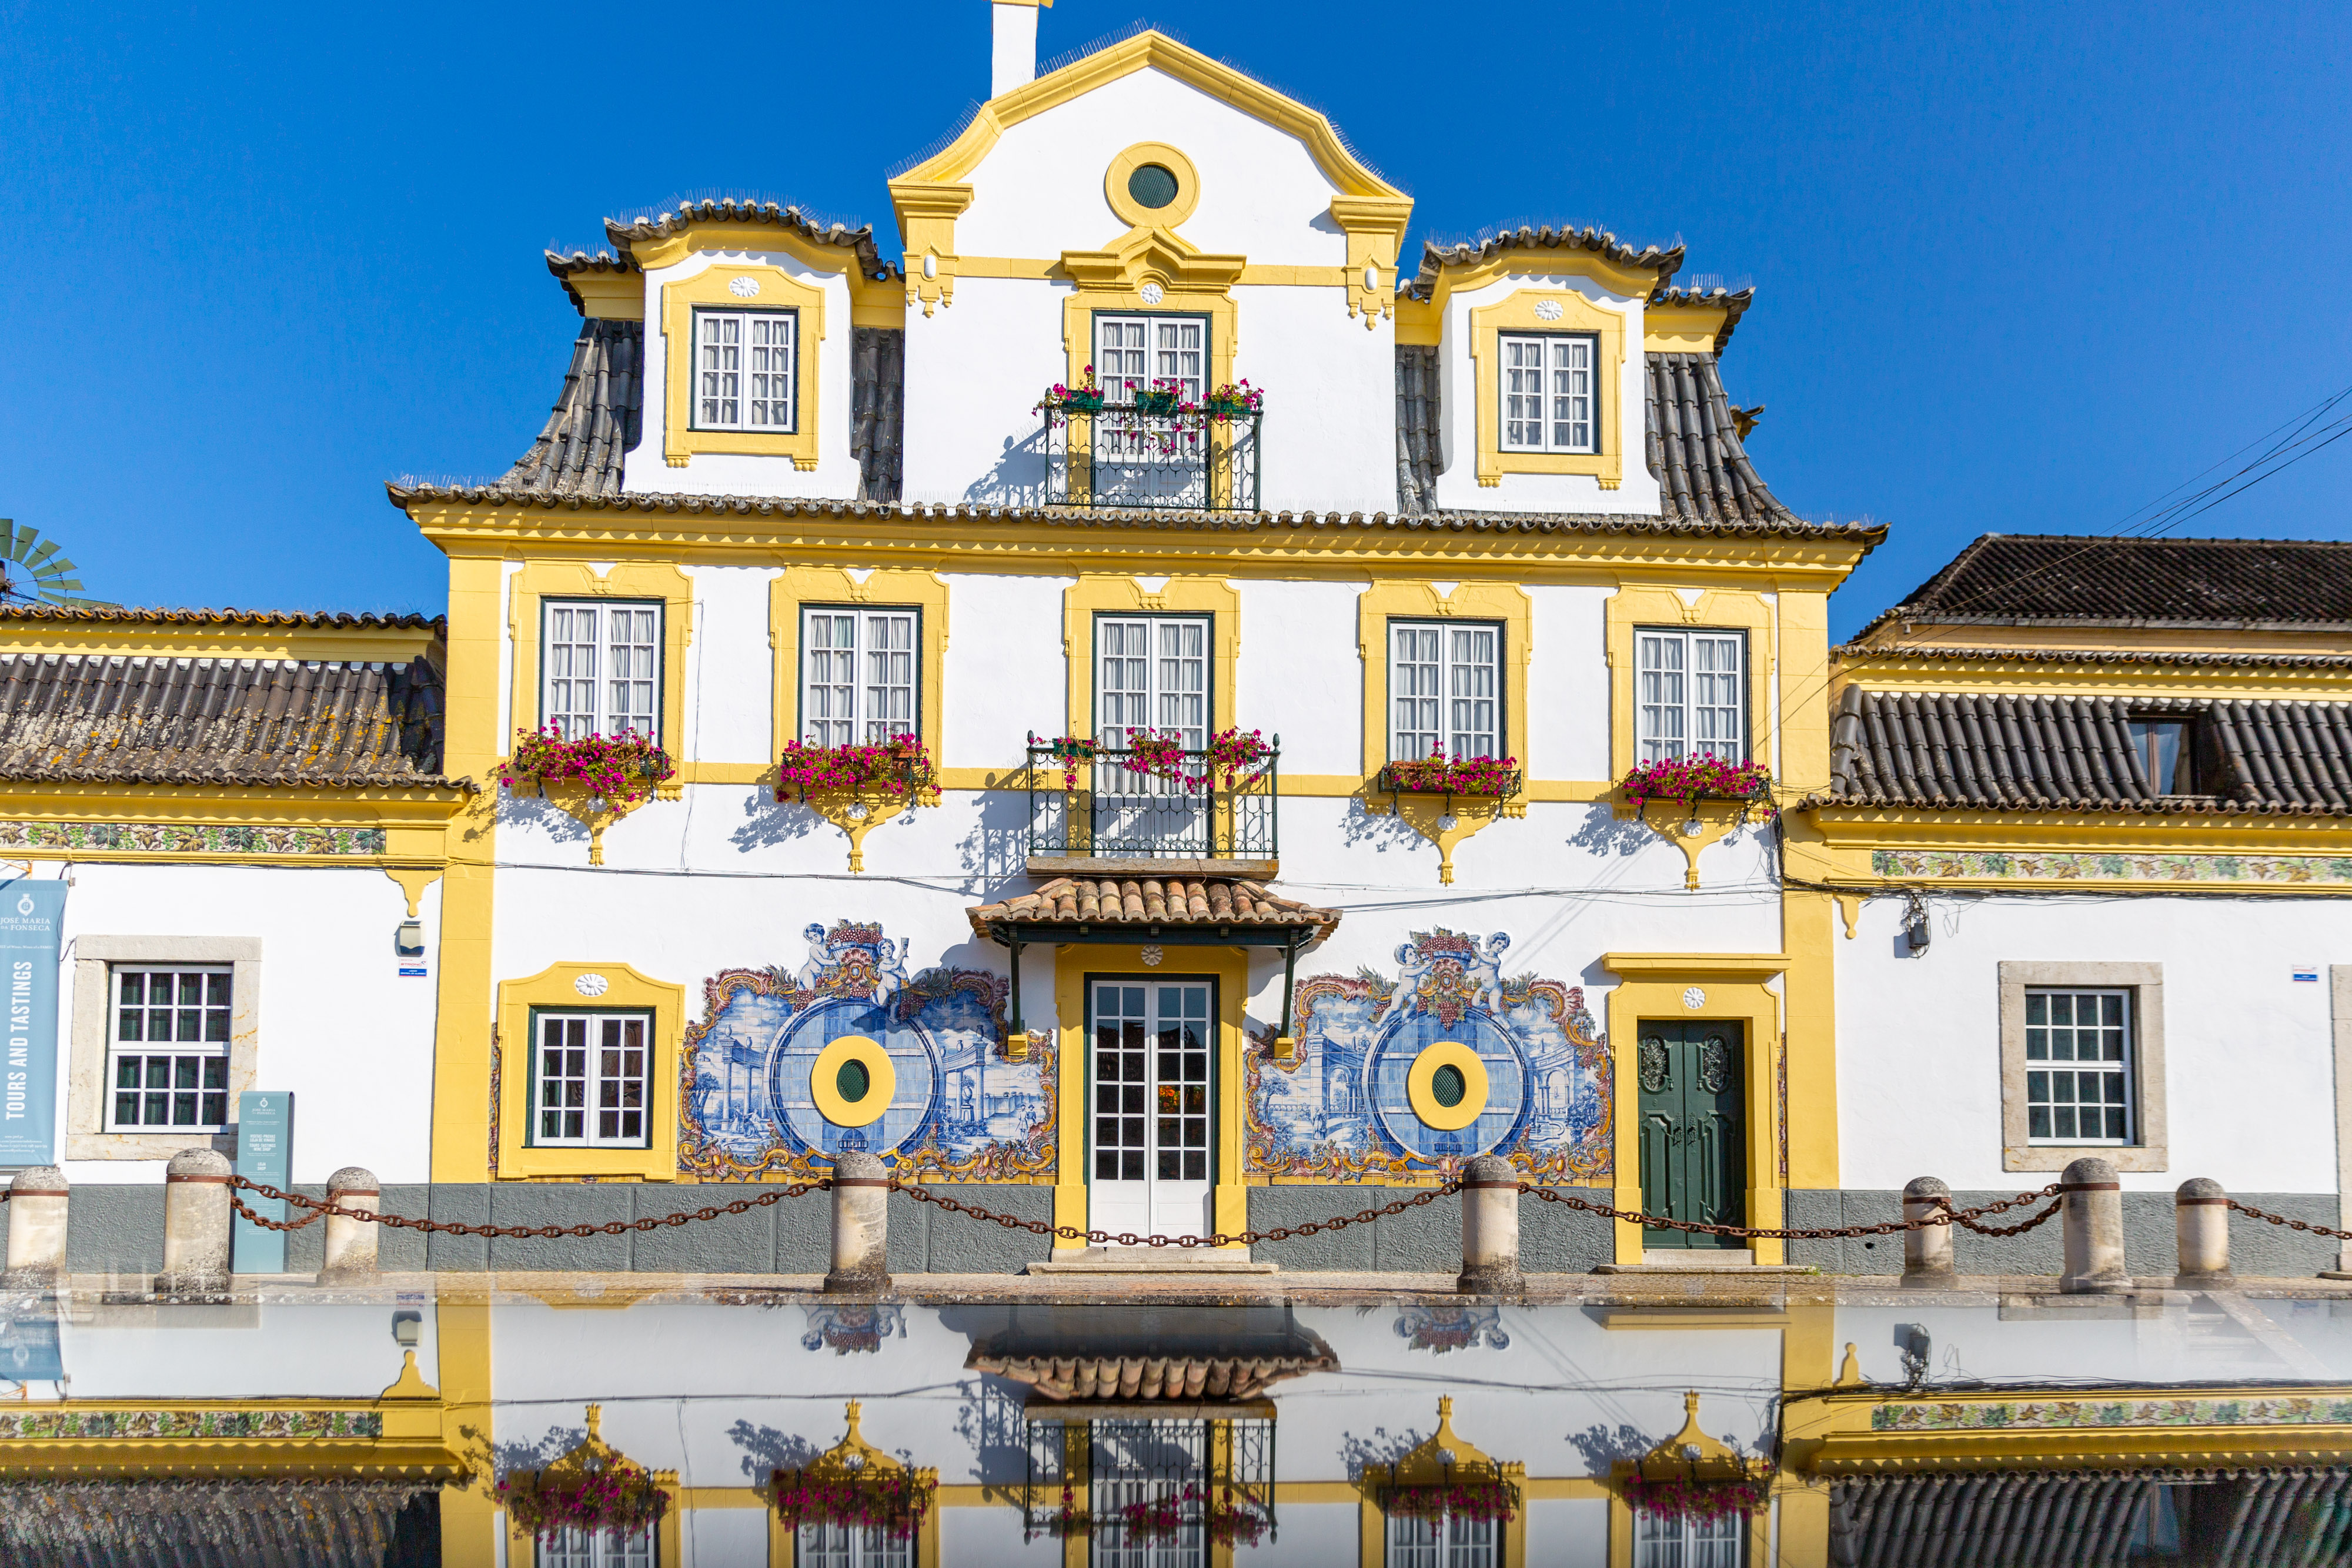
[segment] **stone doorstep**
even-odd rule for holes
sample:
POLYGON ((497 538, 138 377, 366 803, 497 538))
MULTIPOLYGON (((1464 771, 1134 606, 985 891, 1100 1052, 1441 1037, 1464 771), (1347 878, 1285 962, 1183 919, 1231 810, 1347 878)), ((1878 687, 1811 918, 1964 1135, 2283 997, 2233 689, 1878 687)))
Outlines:
POLYGON ((1152 1275, 1174 1274, 1265 1275, 1278 1272, 1279 1264, 1252 1260, 1245 1251, 1223 1251, 1091 1247, 1072 1257, 1027 1263, 1025 1272, 1035 1275, 1076 1274, 1152 1275))
POLYGON ((1638 1265, 1603 1264, 1595 1266, 1591 1271, 1597 1275, 1637 1276, 1655 1278, 1688 1275, 1759 1277, 1772 1276, 1818 1276, 1822 1271, 1813 1265, 1761 1265, 1743 1262, 1713 1264, 1664 1264, 1645 1262, 1638 1265))

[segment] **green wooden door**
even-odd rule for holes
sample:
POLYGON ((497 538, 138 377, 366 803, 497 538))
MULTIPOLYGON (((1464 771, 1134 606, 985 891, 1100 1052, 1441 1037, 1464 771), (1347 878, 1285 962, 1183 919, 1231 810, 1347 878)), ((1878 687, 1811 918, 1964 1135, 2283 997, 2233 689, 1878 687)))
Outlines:
MULTIPOLYGON (((1742 1027, 1738 1021, 1647 1021, 1640 1025, 1638 1056, 1641 1185, 1644 1212, 1702 1223, 1744 1224, 1744 1161, 1742 1027)), ((1644 1248, 1741 1248, 1739 1239, 1645 1226, 1644 1248)))

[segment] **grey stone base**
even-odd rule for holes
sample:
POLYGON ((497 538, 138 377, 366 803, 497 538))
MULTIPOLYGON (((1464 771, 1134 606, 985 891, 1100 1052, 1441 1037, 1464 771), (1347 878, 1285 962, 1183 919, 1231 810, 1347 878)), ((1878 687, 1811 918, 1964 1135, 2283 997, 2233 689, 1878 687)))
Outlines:
MULTIPOLYGON (((1351 1225, 1338 1231, 1253 1246, 1252 1258, 1278 1263, 1285 1274, 1317 1271, 1458 1273, 1462 1267, 1461 1207, 1459 1196, 1448 1196, 1367 1225, 1351 1225)), ((1596 1216, 1527 1197, 1518 1204, 1522 1272, 1586 1272, 1613 1259, 1611 1222, 1596 1216)), ((1414 1196, 1413 1189, 1367 1186, 1249 1186, 1249 1227, 1260 1230, 1331 1219, 1414 1196)), ((1578 1189, 1578 1196, 1598 1202, 1611 1201, 1608 1189, 1578 1189)))
MULTIPOLYGON (((2231 1271, 2240 1277, 2308 1278, 2336 1264, 2338 1242, 2231 1214, 2231 1271)), ((1955 1228, 1955 1267, 1959 1274, 2058 1275, 2063 1268, 2062 1220, 2055 1218, 2021 1237, 1993 1238, 1955 1228)), ((2179 1269, 2174 1205, 2170 1192, 2122 1193, 2126 1270, 2136 1279, 2173 1276, 2179 1269)), ((1786 1225, 1791 1228, 1828 1228, 1901 1219, 1901 1193, 1894 1190, 1804 1189, 1786 1193, 1786 1225)), ((1829 1274, 1889 1275, 1902 1272, 1902 1237, 1897 1236, 1788 1242, 1789 1261, 1813 1264, 1829 1274)), ((2339 1210, 2335 1194, 2232 1194, 2248 1204, 2296 1219, 2335 1227, 2339 1210)), ((2021 1176, 2018 1186, 2002 1191, 1955 1192, 1952 1201, 1961 1209, 2008 1198, 2054 1178, 2021 1176)), ((2045 1200, 1983 1218, 1994 1227, 2018 1223, 2047 1206, 2045 1200)))
MULTIPOLYGON (((741 1214, 616 1236, 517 1239, 452 1236, 383 1226, 379 1236, 379 1267, 386 1271, 482 1271, 493 1270, 755 1274, 823 1274, 829 1262, 830 1197, 816 1191, 741 1214)), ((418 1218, 505 1226, 595 1225, 717 1207, 774 1189, 763 1184, 516 1183, 385 1186, 382 1211, 418 1218)), ((1003 1228, 895 1194, 890 1198, 888 1261, 894 1273, 1013 1273, 1051 1255, 1052 1238, 1003 1228)), ((77 1273, 152 1275, 163 1263, 163 1184, 76 1184, 68 1204, 68 1270, 77 1273)), ((1003 1214, 1046 1221, 1052 1218, 1052 1187, 1041 1185, 999 1185, 948 1187, 949 1195, 1003 1214)), ((323 1260, 322 1219, 288 1234, 288 1272, 315 1273, 323 1260)), ((323 1185, 297 1187, 305 1196, 324 1197, 323 1185)), ((0 1205, 0 1238, 5 1238, 6 1205, 0 1205)))

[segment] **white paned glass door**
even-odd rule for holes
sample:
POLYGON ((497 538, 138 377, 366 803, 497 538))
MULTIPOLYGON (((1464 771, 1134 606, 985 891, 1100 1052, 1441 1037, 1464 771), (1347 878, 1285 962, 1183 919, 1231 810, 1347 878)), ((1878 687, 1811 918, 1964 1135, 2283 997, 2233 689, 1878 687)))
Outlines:
POLYGON ((1090 1228, 1118 1233, 1205 1236, 1213 1173, 1213 1057, 1214 1035, 1211 986, 1202 982, 1130 979, 1097 979, 1090 983, 1093 1116, 1089 1198, 1090 1228))
MULTIPOLYGON (((1212 623, 1202 618, 1102 617, 1096 622, 1097 650, 1096 737, 1102 748, 1125 750, 1137 730, 1177 736, 1187 752, 1206 747, 1210 707, 1207 646, 1212 623)), ((1206 853, 1211 796, 1182 782, 1132 771, 1116 758, 1095 763, 1094 837, 1096 853, 1206 853)), ((1195 758, 1185 764, 1191 773, 1205 772, 1195 758)))
POLYGON ((1128 1506, 1168 1501, 1206 1479, 1207 1422, 1196 1420, 1094 1421, 1090 1434, 1094 1516, 1109 1520, 1091 1532, 1089 1559, 1093 1568, 1204 1568, 1208 1554, 1197 1518, 1180 1524, 1172 1538, 1133 1542, 1118 1516, 1128 1506))
MULTIPOLYGON (((1141 415, 1111 412, 1096 418, 1094 435, 1095 502, 1103 505, 1206 505, 1208 444, 1205 422, 1198 416, 1141 415)), ((1206 399, 1207 321, 1194 317, 1098 315, 1096 319, 1096 382, 1111 404, 1131 406, 1148 393, 1171 392, 1179 402, 1200 406, 1206 399)))

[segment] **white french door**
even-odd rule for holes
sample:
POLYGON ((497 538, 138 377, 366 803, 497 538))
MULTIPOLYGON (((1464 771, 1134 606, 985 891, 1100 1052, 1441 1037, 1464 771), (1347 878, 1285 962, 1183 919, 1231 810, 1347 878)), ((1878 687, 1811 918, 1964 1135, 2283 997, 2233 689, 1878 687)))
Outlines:
MULTIPOLYGON (((1101 616, 1097 621, 1096 739, 1106 749, 1125 749, 1136 730, 1177 736, 1187 752, 1205 748, 1210 709, 1207 646, 1211 622, 1202 618, 1101 616)), ((1095 764, 1093 835, 1096 853, 1207 855, 1209 794, 1184 782, 1132 771, 1118 758, 1095 764)), ((1197 758, 1186 760, 1190 771, 1205 773, 1197 758)))
POLYGON ((1090 1228, 1118 1233, 1206 1236, 1213 1171, 1213 1061, 1214 1032, 1213 988, 1207 981, 1108 977, 1089 981, 1093 1116, 1089 1198, 1090 1228))
MULTIPOLYGON (((1205 504, 1208 443, 1205 423, 1199 418, 1113 413, 1097 417, 1094 423, 1095 502, 1103 505, 1205 504)), ((1207 320, 1199 317, 1105 315, 1095 317, 1097 383, 1112 405, 1132 405, 1147 393, 1172 393, 1179 402, 1199 406, 1207 399, 1207 320)))

